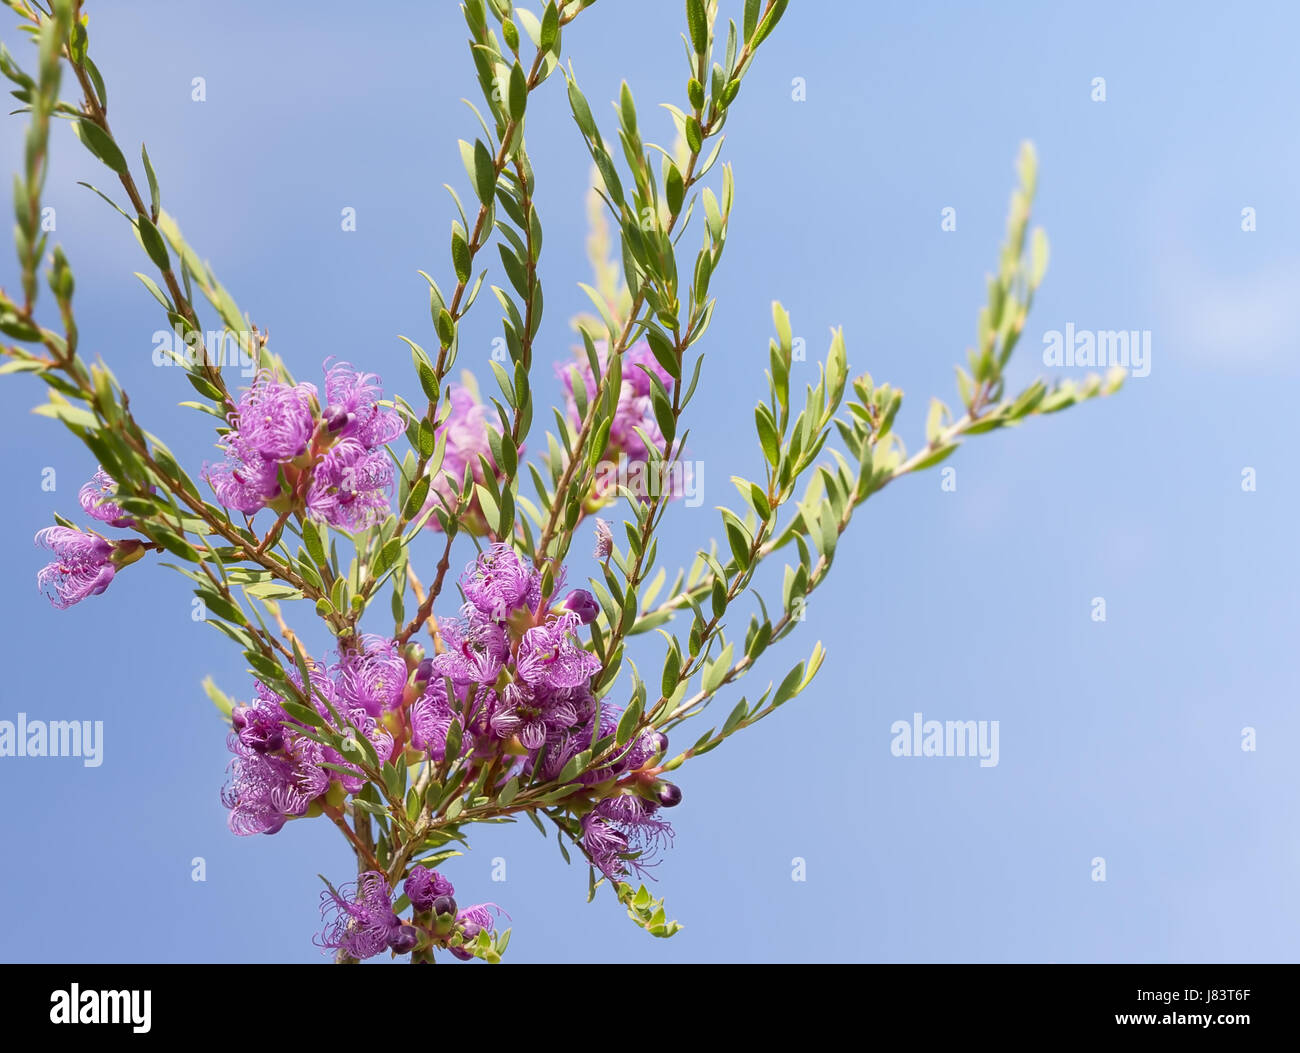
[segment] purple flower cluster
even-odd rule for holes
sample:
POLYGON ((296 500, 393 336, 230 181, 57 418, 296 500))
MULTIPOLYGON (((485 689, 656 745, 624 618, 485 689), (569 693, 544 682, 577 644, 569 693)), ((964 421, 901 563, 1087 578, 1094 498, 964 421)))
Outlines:
MULTIPOLYGON (((255 699, 234 709, 228 747, 235 756, 229 781, 222 794, 232 832, 241 835, 278 832, 289 819, 311 814, 330 803, 331 790, 339 803, 344 795, 358 792, 366 782, 359 768, 349 763, 339 750, 326 746, 295 730, 305 726, 286 713, 281 696, 261 681, 255 682, 255 699)), ((314 666, 308 675, 313 704, 325 724, 334 730, 355 737, 356 731, 364 735, 384 762, 401 752, 393 728, 401 729, 401 707, 408 696, 409 668, 395 644, 379 636, 364 636, 356 650, 345 650, 333 666, 314 666), (349 725, 341 728, 335 714, 349 725)), ((295 685, 301 687, 300 676, 291 673, 295 685)))
POLYGON ((448 948, 455 957, 468 961, 474 956, 464 948, 486 930, 495 937, 493 913, 500 910, 493 904, 478 904, 458 910, 452 883, 436 871, 418 865, 412 868, 402 887, 415 913, 410 922, 403 922, 394 911, 391 891, 383 874, 373 870, 362 874, 356 883, 322 893, 322 914, 327 923, 314 942, 328 950, 338 950, 358 960, 372 957, 387 949, 400 956, 431 944, 448 948))
MULTIPOLYGON (((430 495, 424 508, 456 509, 457 493, 463 485, 468 468, 472 483, 486 483, 484 459, 500 479, 489 439, 488 408, 478 401, 473 392, 465 387, 454 385, 449 390, 450 414, 435 431, 435 441, 445 441, 443 458, 438 471, 431 480, 430 495)), ((461 522, 463 529, 481 537, 488 529, 479 501, 475 495, 471 500, 461 522)), ((441 533, 442 527, 435 514, 426 521, 427 527, 441 533)))
POLYGON ((403 890, 415 911, 422 913, 433 911, 435 902, 441 897, 453 897, 455 889, 451 882, 436 871, 422 866, 416 866, 411 869, 403 885, 403 890))
POLYGON ((384 874, 370 870, 360 875, 356 883, 322 893, 322 916, 328 920, 316 943, 326 949, 339 950, 356 959, 370 958, 387 948, 397 953, 406 953, 413 949, 414 928, 404 925, 393 910, 391 896, 384 874))
MULTIPOLYGON (((655 358, 647 341, 641 340, 629 347, 622 355, 621 388, 602 460, 617 463, 621 457, 626 457, 629 463, 649 462, 648 451, 638 429, 662 450, 663 437, 655 418, 650 397, 652 384, 648 371, 658 377, 668 391, 672 391, 673 379, 655 358)), ((574 392, 574 380, 579 379, 585 388, 588 401, 594 398, 599 384, 584 353, 577 362, 557 367, 562 386, 569 421, 576 428, 581 424, 574 392)), ((595 345, 602 372, 608 360, 608 344, 599 340, 595 345)), ((597 499, 608 495, 598 494, 597 499)))
MULTIPOLYGON (((671 843, 673 832, 670 824, 656 817, 658 805, 632 792, 603 799, 581 822, 581 844, 592 862, 608 879, 617 880, 626 876, 630 869, 640 873, 653 864, 654 855, 666 843, 671 843)), ((673 794, 669 797, 675 805, 680 799, 680 792, 672 785, 673 794)))
MULTIPOLYGON (((139 559, 147 548, 146 543, 136 539, 109 540, 96 533, 65 526, 44 528, 35 535, 35 543, 53 552, 56 558, 37 573, 37 586, 57 609, 65 609, 92 595, 97 595, 105 591, 119 569, 139 559)), ((92 478, 80 488, 79 497, 83 510, 95 520, 117 527, 130 527, 134 525, 116 502, 118 484, 99 466, 92 478)))
POLYGON ((595 617, 596 607, 591 595, 579 589, 553 608, 541 594, 542 579, 531 563, 505 545, 494 545, 476 559, 460 579, 466 601, 459 620, 444 622, 440 628, 444 650, 432 659, 433 678, 423 698, 416 703, 419 721, 413 720, 423 740, 432 740, 436 755, 452 712, 444 683, 449 681, 462 705, 466 725, 482 751, 491 751, 496 744, 513 740, 525 751, 540 751, 575 728, 588 727, 596 707, 587 681, 600 667, 599 661, 579 644, 575 630, 595 617))
MULTIPOLYGON (((229 747, 235 757, 223 796, 233 833, 275 833, 290 819, 324 812, 340 818, 347 795, 359 793, 366 781, 346 740, 338 750, 318 740, 323 729, 348 737, 364 735, 381 763, 447 762, 452 747, 468 778, 491 793, 516 777, 527 782, 557 780, 573 758, 615 735, 620 713, 596 700, 590 682, 602 663, 584 647, 578 632, 600 615, 597 601, 584 589, 562 592, 562 569, 544 592, 544 575, 506 544, 495 544, 479 555, 458 579, 465 600, 460 618, 440 623, 436 654, 425 658, 420 646, 368 635, 341 649, 335 662, 309 668, 310 697, 319 719, 312 733, 289 712, 298 710, 265 683, 256 682, 254 699, 233 709, 229 747)), ((659 778, 666 737, 648 730, 572 779, 571 806, 580 823, 573 832, 590 861, 611 881, 653 866, 654 853, 672 839, 672 829, 657 813, 681 800, 680 790, 659 778)), ((404 891, 416 914, 410 923, 400 922, 392 908, 392 891, 378 873, 368 874, 346 893, 329 892, 325 901, 332 918, 318 943, 362 959, 387 949, 399 954, 435 944, 468 959, 467 945, 493 926, 492 903, 457 909, 451 884, 435 872, 416 866, 405 880, 404 891)))
POLYGON ((101 594, 113 580, 116 569, 113 559, 114 544, 102 537, 69 527, 55 526, 38 531, 35 538, 37 544, 54 552, 56 558, 39 571, 37 577, 38 587, 57 609, 65 609, 89 596, 101 594))
POLYGON ((401 416, 380 404, 382 393, 377 375, 358 372, 344 362, 327 368, 323 409, 316 386, 306 383, 291 385, 274 379, 270 372, 260 372, 229 418, 230 429, 221 442, 226 458, 222 463, 205 467, 205 474, 220 503, 250 515, 265 507, 302 510, 312 517, 346 530, 359 530, 381 520, 388 511, 395 470, 383 446, 403 432, 401 416))
MULTIPOLYGON (((459 620, 441 623, 442 651, 429 661, 431 677, 409 712, 413 747, 441 761, 445 753, 448 730, 458 713, 465 732, 461 749, 477 757, 510 757, 499 773, 501 783, 515 774, 537 773, 544 781, 557 778, 571 759, 617 729, 618 711, 598 705, 588 681, 600 668, 600 661, 580 645, 576 630, 595 619, 599 608, 589 592, 575 589, 557 604, 542 594, 542 577, 530 562, 505 545, 493 545, 469 565, 459 581, 466 600, 459 620)), ((671 837, 670 825, 654 817, 660 805, 676 804, 614 789, 615 796, 600 802, 583 824, 583 843, 594 863, 611 879, 625 874, 628 864, 641 870, 659 845, 671 837)), ((603 767, 582 774, 577 781, 596 790, 646 770, 667 747, 664 735, 646 731, 603 767)), ((648 777, 647 786, 671 786, 648 777)))
POLYGON ((125 516, 121 508, 115 501, 117 494, 117 482, 98 465, 96 472, 79 490, 79 501, 86 514, 111 526, 122 528, 128 528, 134 525, 130 517, 125 516))
MULTIPOLYGON (((496 904, 486 903, 458 908, 454 898, 455 889, 451 882, 436 871, 417 865, 411 869, 402 887, 417 916, 416 921, 420 921, 420 915, 432 923, 432 935, 446 939, 449 935, 458 934, 464 944, 472 942, 482 930, 494 934, 494 913, 501 913, 496 904)), ((461 946, 450 946, 451 954, 462 960, 469 960, 474 956, 461 946)))

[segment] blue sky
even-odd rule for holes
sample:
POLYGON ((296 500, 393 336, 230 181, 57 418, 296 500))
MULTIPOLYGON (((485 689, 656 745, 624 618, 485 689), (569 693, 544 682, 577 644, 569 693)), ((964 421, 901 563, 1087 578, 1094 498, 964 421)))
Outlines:
MULTIPOLYGON (((1288 4, 820 4, 802 0, 762 50, 726 127, 738 190, 690 445, 707 468, 704 506, 674 509, 660 547, 668 563, 686 562, 730 497, 729 475, 758 472, 751 406, 761 395, 772 299, 783 300, 813 359, 842 324, 851 366, 906 390, 900 429, 916 445, 930 394, 955 399, 951 365, 964 357, 1003 224, 1018 142, 1032 138, 1041 157, 1036 217, 1049 231, 1053 259, 1010 373, 1016 383, 1042 372, 1043 333, 1064 328, 1151 331, 1152 370, 1115 398, 972 441, 955 456, 956 492, 931 473, 901 481, 863 507, 801 629, 745 686, 759 689, 822 639, 830 654, 813 688, 784 710, 682 772, 683 801, 655 889, 686 928, 670 941, 652 941, 606 897, 585 904, 586 876, 526 824, 480 830, 472 853, 446 866, 463 899, 500 902, 516 925, 509 956, 518 961, 1215 961, 1294 960, 1300 914, 1300 796, 1288 750, 1297 738, 1296 472, 1289 419, 1297 375, 1300 141, 1294 133, 1296 16, 1288 4), (892 722, 924 718, 999 721, 1000 762, 891 756, 892 722), (940 230, 943 208, 957 209, 957 230, 940 230), (1093 597, 1106 599, 1107 621, 1091 620, 1093 597), (506 882, 490 881, 495 857, 506 859, 506 882), (1093 78, 1106 78, 1106 101, 1091 100, 1093 78)), ((399 334, 431 342, 422 268, 445 279, 451 204, 440 184, 465 183, 455 142, 478 127, 459 99, 475 89, 454 7, 395 1, 370 18, 350 4, 140 3, 91 3, 91 37, 119 142, 148 141, 168 211, 303 380, 330 354, 379 372, 409 398, 418 393, 399 334), (357 209, 357 231, 340 231, 342 207, 357 209)), ((54 612, 35 592, 35 530, 76 509, 76 490, 95 464, 61 427, 27 412, 42 396, 35 383, 11 376, 0 383, 5 428, 0 717, 104 720, 104 761, 0 758, 8 919, 0 945, 3 960, 315 961, 317 872, 343 881, 351 862, 334 829, 298 821, 273 838, 233 838, 217 796, 227 758, 223 730, 198 685, 208 672, 232 695, 248 693, 243 662, 218 634, 190 618, 189 590, 171 572, 141 563, 75 610, 54 612), (206 860, 206 882, 191 881, 192 858, 206 860)), ((189 386, 150 360, 158 307, 130 274, 145 263, 121 219, 76 181, 109 187, 111 175, 59 128, 46 197, 75 272, 83 353, 103 355, 131 394, 135 413, 195 469, 213 455, 205 419, 178 407, 189 386)), ((671 135, 653 104, 684 95, 679 6, 600 2, 566 32, 566 54, 606 129, 621 78, 633 87, 647 135, 671 135)), ((568 318, 583 307, 586 159, 557 78, 530 107, 528 133, 545 233, 543 342, 557 361, 569 352, 568 318)), ((498 321, 485 297, 463 330, 460 363, 484 379, 498 321)), ((20 160, 21 123, 0 124, 5 170, 20 160)), ((2 38, 21 57, 29 53, 6 20, 2 38)), ((572 575, 591 573, 580 544, 572 575)))

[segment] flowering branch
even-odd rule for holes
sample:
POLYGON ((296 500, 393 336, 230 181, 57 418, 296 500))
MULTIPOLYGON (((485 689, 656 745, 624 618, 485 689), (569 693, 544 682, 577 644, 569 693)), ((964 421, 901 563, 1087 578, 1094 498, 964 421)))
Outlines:
POLYGON ((500 961, 511 938, 496 904, 461 905, 441 867, 467 846, 473 823, 527 820, 588 866, 588 898, 605 884, 635 924, 662 938, 681 928, 640 882, 675 836, 663 814, 683 801, 672 774, 808 689, 826 653, 821 649, 674 754, 667 741, 801 623, 807 597, 824 582, 856 509, 892 481, 940 463, 968 438, 1116 390, 1120 376, 1005 392, 1004 373, 1047 265, 1046 236, 1028 228, 1037 161, 1026 146, 999 262, 966 364, 956 370, 962 416, 933 400, 922 446, 909 455, 894 428, 903 393, 864 374, 852 380, 839 330, 800 409, 791 400, 792 336, 787 313, 774 303, 767 397, 754 411, 763 475, 732 478, 743 505, 721 509, 721 530, 663 595, 657 532, 683 491, 688 412, 704 377, 705 342, 716 302, 708 295, 732 218, 735 179, 729 164, 706 186, 721 152, 723 127, 759 48, 781 20, 788 0, 744 0, 741 20, 720 31, 716 0, 686 0, 686 108, 668 106, 678 140, 672 151, 643 140, 631 87, 623 83, 617 105, 620 157, 608 146, 570 65, 565 71, 569 106, 595 169, 596 191, 619 230, 621 268, 596 261, 598 289, 585 287, 597 314, 578 321, 579 358, 561 373, 564 403, 542 448, 524 457, 534 418, 532 371, 545 310, 538 266, 544 237, 524 130, 530 97, 561 63, 561 33, 592 0, 547 0, 539 15, 508 0, 464 0, 472 60, 483 98, 482 137, 460 145, 477 204, 472 223, 453 190, 452 295, 427 276, 437 355, 407 339, 425 405, 418 411, 373 374, 327 359, 322 385, 296 380, 161 208, 156 174, 144 150, 147 203, 110 128, 104 80, 91 58, 82 0, 5 0, 37 42, 36 76, 0 48, 0 69, 31 116, 15 200, 21 294, 0 293, 1 373, 34 373, 50 391, 38 412, 62 422, 101 462, 78 498, 93 531, 60 517, 36 537, 55 556, 37 582, 61 608, 105 592, 119 573, 148 554, 166 552, 193 585, 205 619, 242 648, 253 684, 240 702, 207 680, 203 688, 227 722, 232 769, 222 796, 235 835, 275 834, 292 821, 327 815, 356 856, 356 881, 321 893, 326 923, 316 942, 342 963, 380 955, 500 961), (79 359, 71 267, 59 246, 47 254, 61 332, 37 321, 37 266, 47 255, 39 221, 52 117, 66 118, 85 147, 116 174, 132 209, 126 216, 163 282, 141 279, 187 343, 199 332, 194 283, 259 367, 248 390, 232 395, 216 360, 170 352, 205 401, 184 404, 213 418, 220 460, 202 468, 211 501, 158 438, 142 429, 108 366, 79 359), (495 234, 503 282, 488 285, 500 306, 503 337, 490 365, 499 393, 484 402, 472 377, 451 385, 459 328, 494 267, 475 268, 495 234), (622 546, 603 517, 595 520, 599 577, 568 589, 566 560, 580 522, 624 510, 622 546), (649 686, 627 654, 632 638, 653 628, 667 641, 657 685, 649 686), (753 584, 762 562, 793 546, 778 605, 766 603, 753 584), (290 620, 306 607, 335 638, 329 654, 311 657, 290 620), (457 618, 443 596, 457 545, 468 538, 477 551, 454 582, 462 600, 457 618), (425 530, 443 535, 432 577, 424 587, 412 546, 425 530), (391 588, 391 634, 368 631, 374 599, 391 588), (79 108, 58 100, 64 63, 81 91, 79 108), (678 249, 696 214, 701 247, 691 255, 678 249), (732 628, 748 594, 755 602, 742 636, 732 628), (610 697, 626 670, 629 684, 622 706, 610 697), (690 612, 689 627, 674 633, 673 617, 690 612), (632 477, 659 480, 644 492, 632 477))

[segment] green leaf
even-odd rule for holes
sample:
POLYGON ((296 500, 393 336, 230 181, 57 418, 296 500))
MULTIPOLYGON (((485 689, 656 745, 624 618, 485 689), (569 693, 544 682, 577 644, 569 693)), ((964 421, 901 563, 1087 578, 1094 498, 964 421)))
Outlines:
MULTIPOLYGON (((200 559, 198 552, 181 538, 167 531, 154 527, 154 533, 157 541, 170 552, 190 562, 198 563, 200 559)), ((230 619, 245 624, 242 616, 236 611, 236 616, 230 619)), ((225 601, 220 601, 227 606, 225 601)), ((209 607, 214 606, 209 602, 209 607)))
POLYGON ((323 722, 322 718, 315 710, 295 701, 281 698, 280 704, 286 713, 300 722, 310 727, 319 727, 323 722))
POLYGON ((436 326, 440 341, 444 347, 450 347, 455 340, 456 334, 456 324, 450 313, 445 308, 440 310, 437 317, 436 326))
POLYGON ((91 153, 119 175, 126 174, 128 169, 124 156, 114 141, 104 130, 87 118, 83 118, 73 121, 74 132, 91 153))
POLYGON ((520 787, 520 780, 518 776, 514 776, 507 782, 498 795, 497 800, 497 804, 502 807, 507 807, 514 799, 517 794, 520 787))
POLYGON ((770 410, 766 404, 761 403, 756 407, 755 414, 756 426, 765 458, 773 468, 778 467, 780 456, 780 442, 775 421, 770 410))
POLYGON ((569 80, 567 91, 572 111, 580 129, 588 139, 597 140, 598 134, 589 105, 575 80, 569 80))
POLYGON ((509 86, 509 108, 511 117, 516 121, 522 120, 525 113, 527 101, 527 82, 526 75, 521 65, 516 61, 511 71, 509 86))
MULTIPOLYGON (((467 283, 472 273, 472 258, 468 243, 458 223, 453 223, 453 229, 451 249, 454 270, 459 282, 463 284, 467 283)), ((439 330, 441 335, 441 324, 439 330)))
POLYGON ((260 599, 279 600, 296 600, 304 598, 302 592, 293 586, 272 582, 253 584, 244 587, 245 592, 260 599))
POLYGON ((423 475, 413 486, 403 509, 403 517, 408 521, 414 520, 419 514, 425 503, 430 487, 430 479, 428 475, 423 475))
POLYGON ((381 575, 396 564, 401 552, 401 539, 394 538, 384 545, 375 561, 374 568, 376 575, 381 575))
POLYGON ((676 215, 680 212, 684 196, 684 184, 682 174, 674 164, 669 164, 666 179, 666 184, 665 188, 668 206, 671 214, 676 215))
POLYGON ((913 470, 917 471, 937 465, 950 456, 960 445, 955 443, 937 447, 934 451, 916 463, 913 470))
POLYGON ((681 380, 681 364, 673 344, 661 330, 654 326, 649 326, 646 331, 646 338, 656 360, 674 380, 681 380))
POLYGON ((418 428, 417 443, 420 456, 427 459, 433 455, 436 445, 436 432, 432 423, 426 419, 421 419, 418 428))
POLYGON ((683 928, 678 922, 668 919, 661 898, 654 898, 643 884, 635 893, 630 885, 621 881, 615 888, 620 903, 624 905, 630 918, 640 927, 653 936, 660 938, 670 938, 683 928))
POLYGON ((142 145, 142 158, 150 191, 150 199, 151 217, 157 217, 160 213, 160 193, 157 178, 146 148, 142 145))
POLYGON ((570 759, 566 764, 555 781, 561 785, 572 781, 591 761, 592 755, 591 750, 584 750, 570 759))
POLYGON ((551 50, 553 45, 557 42, 559 34, 559 12, 554 0, 549 0, 544 11, 540 30, 539 47, 543 52, 551 50))
POLYGON ((493 156, 481 140, 475 140, 473 153, 475 188, 480 201, 483 205, 491 205, 495 193, 497 175, 493 156))
POLYGON ((1040 284, 1047 270, 1049 258, 1049 248, 1047 236, 1043 228, 1039 227, 1033 231, 1031 246, 1031 266, 1029 284, 1031 289, 1036 289, 1040 284))
POLYGON ((772 704, 773 708, 781 705, 796 694, 804 673, 804 663, 800 662, 787 675, 782 682, 773 698, 772 704))
POLYGON ((710 663, 704 673, 702 680, 702 690, 705 695, 711 695, 721 686, 732 665, 733 644, 729 642, 717 659, 710 663))
POLYGON ((229 718, 234 708, 234 702, 217 687, 211 676, 207 676, 202 682, 202 686, 208 697, 225 718, 229 718))
POLYGON ((699 153, 702 147, 703 142, 701 128, 699 122, 693 115, 687 118, 685 129, 685 136, 688 146, 693 153, 699 153))
POLYGON ((742 698, 734 708, 720 729, 720 734, 725 736, 731 733, 735 728, 748 714, 748 704, 746 699, 742 698))
POLYGON ((634 100, 629 86, 625 80, 620 85, 620 96, 619 101, 620 117, 624 128, 630 137, 636 136, 637 122, 634 100))
POLYGON ((661 689, 663 697, 671 698, 677 689, 681 668, 681 655, 675 640, 672 640, 666 657, 662 676, 661 689))
POLYGON ((620 746, 628 742, 639 722, 643 711, 643 706, 640 698, 636 698, 627 708, 621 716, 616 729, 615 742, 620 746))
POLYGON ((62 403, 53 402, 35 407, 32 412, 64 421, 68 425, 93 430, 98 429, 99 425, 96 417, 88 411, 62 403))
POLYGON ((687 0, 686 11, 691 42, 696 55, 704 55, 707 49, 708 27, 703 0, 687 0))
POLYGON ((420 361, 417 367, 417 373, 422 390, 431 403, 435 403, 441 395, 436 373, 432 367, 420 361))
POLYGON ((752 47, 757 48, 767 37, 772 32, 782 16, 788 4, 788 0, 772 0, 770 7, 766 15, 759 24, 752 40, 752 47))
POLYGON ((656 387, 652 387, 651 394, 652 409, 661 433, 666 443, 671 445, 676 433, 677 420, 671 405, 662 391, 656 387))
POLYGON ((170 269, 170 261, 165 242, 153 222, 147 217, 142 214, 137 217, 137 228, 142 244, 153 262, 160 270, 165 271, 170 269))
POLYGON ((305 547, 312 560, 318 565, 323 566, 326 562, 326 551, 324 540, 326 528, 310 520, 305 520, 302 527, 302 534, 305 547))

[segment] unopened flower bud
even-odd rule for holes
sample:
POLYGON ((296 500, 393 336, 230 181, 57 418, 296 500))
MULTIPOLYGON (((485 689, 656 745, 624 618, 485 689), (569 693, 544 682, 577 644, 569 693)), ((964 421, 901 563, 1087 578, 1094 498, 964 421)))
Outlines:
POLYGON ((326 429, 331 435, 337 434, 347 425, 350 415, 345 408, 338 406, 329 406, 324 410, 323 419, 326 429))
POLYGON ((346 789, 339 780, 336 778, 331 781, 324 797, 324 804, 333 809, 338 809, 342 807, 347 795, 346 789))
POLYGON ((406 645, 403 651, 403 656, 408 669, 415 669, 420 665, 425 656, 425 651, 422 645, 417 642, 413 642, 406 645))
POLYGON ((483 928, 475 922, 467 921, 461 926, 462 945, 448 948, 452 955, 462 961, 470 961, 475 956, 468 950, 466 945, 473 943, 483 928))
POLYGON ((582 624, 589 624, 594 621, 600 612, 597 602, 590 592, 581 589, 577 589, 570 592, 560 606, 564 609, 577 614, 582 624))
POLYGON ((414 950, 420 941, 417 929, 410 924, 404 924, 393 931, 388 940, 388 946, 395 954, 406 954, 414 950))
POLYGON ((674 807, 682 801, 682 792, 677 785, 667 782, 660 782, 656 788, 657 797, 661 806, 668 808, 674 807))
POLYGON ((433 675, 433 660, 429 657, 421 660, 415 671, 413 681, 417 689, 421 691, 427 686, 433 675))
POLYGON ((455 927, 457 916, 457 904, 453 897, 444 895, 436 897, 433 902, 431 908, 434 918, 434 931, 439 936, 444 937, 450 934, 455 927))

